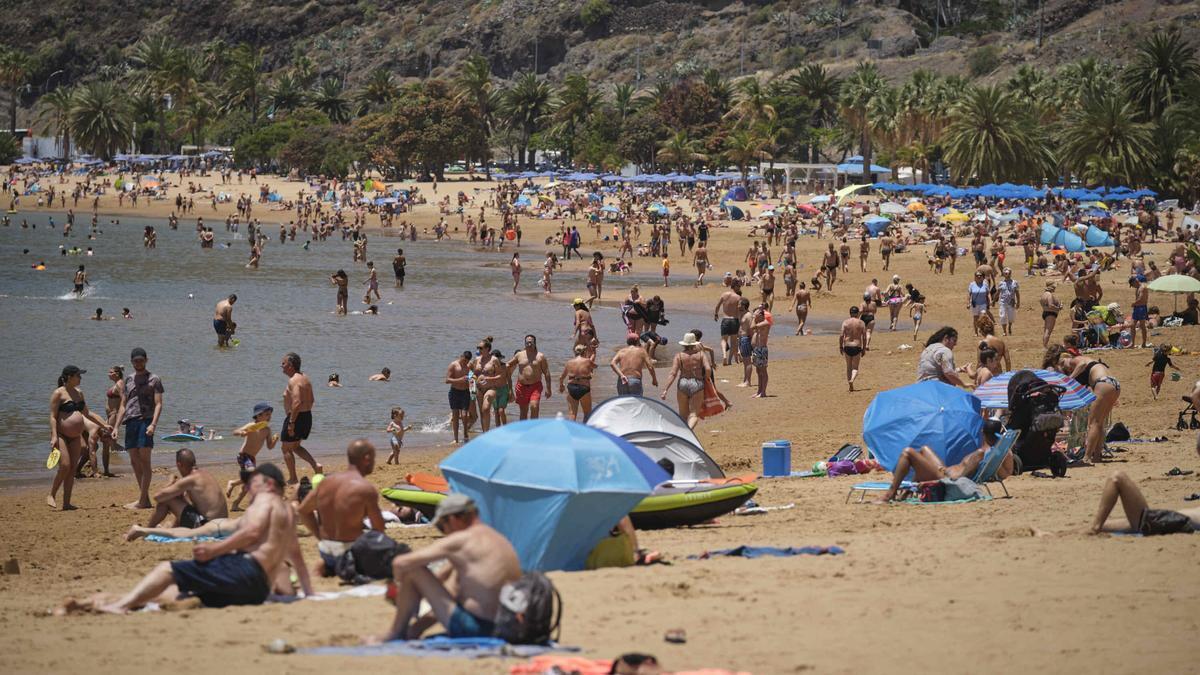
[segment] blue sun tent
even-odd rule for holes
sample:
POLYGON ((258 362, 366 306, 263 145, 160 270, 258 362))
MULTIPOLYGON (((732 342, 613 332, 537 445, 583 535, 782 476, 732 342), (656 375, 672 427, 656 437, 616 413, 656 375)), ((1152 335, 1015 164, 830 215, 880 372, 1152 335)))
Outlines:
POLYGON ((1083 252, 1086 248, 1083 240, 1077 235, 1073 233, 1055 226, 1049 223, 1043 223, 1041 234, 1041 242, 1044 244, 1052 244, 1063 248, 1070 252, 1083 252))
POLYGON ((594 545, 660 483, 670 480, 666 472, 630 442, 607 432, 563 419, 522 421, 497 428, 468 442, 441 462, 440 467, 454 492, 470 496, 477 504, 481 519, 509 539, 518 554, 523 571, 580 570, 594 545))
POLYGON ((721 204, 721 209, 725 210, 730 220, 741 220, 745 218, 744 212, 738 207, 723 201, 721 204))
POLYGON ((891 221, 887 218, 877 215, 864 219, 864 225, 872 237, 876 237, 891 224, 891 221))
POLYGON ((730 201, 748 201, 748 193, 744 186, 737 185, 731 188, 730 189, 725 196, 725 200, 730 201))
POLYGON ((1095 226, 1089 226, 1085 233, 1084 238, 1086 245, 1092 247, 1113 246, 1114 242, 1110 234, 1104 230, 1095 226))

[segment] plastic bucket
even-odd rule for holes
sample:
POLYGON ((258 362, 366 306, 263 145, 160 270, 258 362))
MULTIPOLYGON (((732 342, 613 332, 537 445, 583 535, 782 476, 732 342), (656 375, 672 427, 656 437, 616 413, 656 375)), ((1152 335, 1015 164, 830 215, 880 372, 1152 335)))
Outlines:
POLYGON ((762 476, 767 477, 776 477, 789 476, 791 472, 791 445, 789 440, 775 440, 762 443, 762 476))

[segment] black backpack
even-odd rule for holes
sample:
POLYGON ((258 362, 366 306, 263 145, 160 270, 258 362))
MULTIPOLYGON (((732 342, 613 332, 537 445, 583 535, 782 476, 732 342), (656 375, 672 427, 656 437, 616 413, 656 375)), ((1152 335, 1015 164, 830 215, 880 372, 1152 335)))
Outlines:
POLYGON ((369 530, 362 533, 345 553, 338 560, 335 571, 338 577, 348 583, 359 585, 380 579, 389 579, 393 578, 392 559, 398 555, 410 552, 411 548, 406 544, 396 542, 381 531, 369 530))
POLYGON ((495 636, 511 644, 547 644, 552 638, 557 640, 560 630, 562 607, 561 597, 552 582, 542 572, 526 572, 516 581, 503 585, 499 597, 499 607, 495 619, 495 636))

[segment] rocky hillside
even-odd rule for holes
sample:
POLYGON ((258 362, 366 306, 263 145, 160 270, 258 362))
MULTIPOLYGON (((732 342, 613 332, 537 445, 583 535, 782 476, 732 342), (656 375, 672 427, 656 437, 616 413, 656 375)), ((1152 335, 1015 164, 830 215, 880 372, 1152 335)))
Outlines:
POLYGON ((1122 47, 1156 28, 1175 23, 1192 35, 1200 25, 1200 3, 1165 0, 1046 0, 1039 22, 1038 0, 777 0, 484 0, 464 3, 442 0, 170 0, 8 0, 0 11, 5 27, 0 41, 41 56, 28 97, 61 83, 84 79, 100 69, 123 69, 123 51, 144 35, 160 31, 187 45, 251 43, 266 48, 268 69, 284 68, 299 54, 307 54, 322 75, 339 75, 352 87, 380 66, 406 77, 448 75, 472 51, 486 55, 498 77, 534 70, 555 80, 575 71, 610 82, 655 80, 715 68, 729 76, 786 70, 809 61, 821 61, 838 72, 867 57, 878 61, 885 74, 901 76, 918 67, 984 77, 1001 76, 1024 62, 1047 66, 1089 55, 1120 60, 1128 54, 1122 47), (933 14, 940 5, 946 18, 935 27, 933 14), (1044 45, 1036 47, 1040 24, 1044 45))

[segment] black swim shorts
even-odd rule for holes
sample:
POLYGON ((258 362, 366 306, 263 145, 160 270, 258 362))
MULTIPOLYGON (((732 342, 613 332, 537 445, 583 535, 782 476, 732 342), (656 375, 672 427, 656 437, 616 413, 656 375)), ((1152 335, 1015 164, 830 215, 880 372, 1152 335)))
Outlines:
POLYGON ((312 425, 312 415, 310 410, 285 417, 283 429, 280 435, 280 440, 287 442, 296 442, 305 440, 310 436, 312 425), (294 425, 289 433, 289 423, 294 420, 294 425))
POLYGON ((738 330, 739 324, 737 319, 727 317, 721 319, 720 328, 720 332, 721 336, 734 336, 738 334, 738 330))
POLYGON ((200 527, 207 522, 207 518, 192 505, 190 504, 184 508, 179 517, 179 526, 184 528, 195 529, 200 527))
POLYGON ((861 347, 857 346, 845 346, 843 350, 846 356, 854 357, 860 355, 862 351, 861 347))
POLYGON ((256 605, 264 603, 270 593, 270 585, 267 576, 258 563, 251 555, 242 552, 223 555, 203 563, 192 560, 174 561, 170 563, 174 580, 182 594, 198 597, 205 606, 218 608, 233 605, 256 605))
POLYGON ((470 391, 466 389, 460 389, 450 388, 448 395, 449 405, 452 410, 459 410, 464 411, 469 409, 471 401, 470 391))

